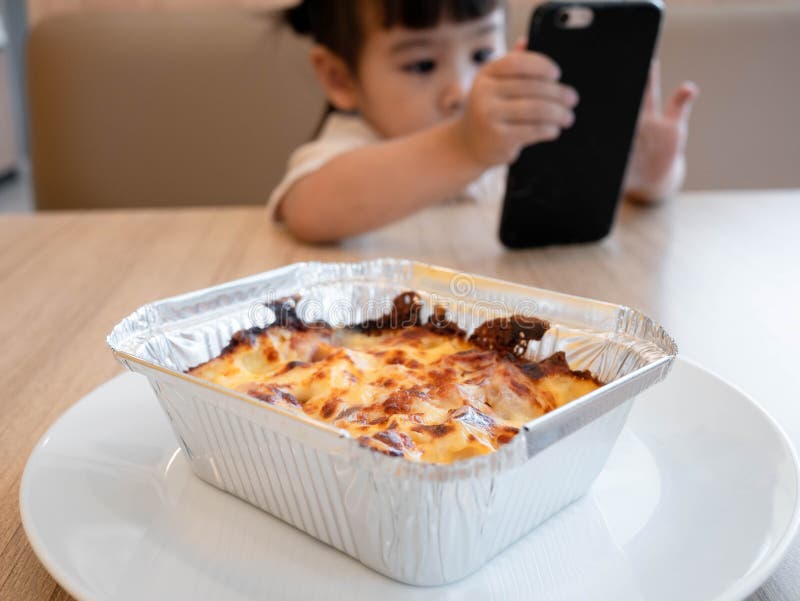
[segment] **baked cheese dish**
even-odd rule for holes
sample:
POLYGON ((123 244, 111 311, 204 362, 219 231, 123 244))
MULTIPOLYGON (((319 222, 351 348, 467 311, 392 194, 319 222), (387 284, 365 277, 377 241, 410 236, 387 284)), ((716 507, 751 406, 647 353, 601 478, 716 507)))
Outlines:
POLYGON ((263 402, 308 415, 347 431, 363 445, 386 454, 400 456, 413 461, 447 463, 492 452, 512 439, 523 424, 598 388, 601 384, 589 371, 571 371, 562 352, 536 363, 523 358, 528 341, 541 339, 550 324, 535 318, 516 316, 486 321, 470 337, 448 320, 444 309, 437 306, 426 323, 420 319, 422 304, 417 294, 409 292, 396 297, 392 310, 383 318, 344 328, 333 328, 323 322, 305 323, 297 317, 294 309, 297 298, 271 304, 277 320, 270 326, 238 332, 218 357, 191 369, 187 373, 246 394, 263 402))

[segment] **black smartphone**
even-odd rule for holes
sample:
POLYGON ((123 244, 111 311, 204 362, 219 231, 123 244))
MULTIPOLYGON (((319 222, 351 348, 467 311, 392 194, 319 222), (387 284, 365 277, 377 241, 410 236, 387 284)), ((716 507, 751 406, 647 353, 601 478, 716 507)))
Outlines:
POLYGON ((528 49, 547 55, 559 65, 562 75, 561 81, 575 88, 580 98, 572 127, 563 131, 557 140, 527 146, 509 168, 501 220, 500 239, 507 247, 518 248, 599 240, 609 233, 615 216, 637 121, 660 28, 662 5, 657 1, 612 1, 549 2, 536 8, 531 19, 528 49))

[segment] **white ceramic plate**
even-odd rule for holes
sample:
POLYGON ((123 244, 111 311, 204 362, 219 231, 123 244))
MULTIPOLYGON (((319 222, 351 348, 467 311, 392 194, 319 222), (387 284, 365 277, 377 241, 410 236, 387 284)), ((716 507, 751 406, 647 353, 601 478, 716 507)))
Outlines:
POLYGON ((86 396, 55 423, 33 451, 23 475, 20 494, 22 522, 36 554, 59 583, 76 598, 86 601, 156 600, 333 599, 362 600, 534 599, 541 600, 595 599, 675 601, 741 599, 757 588, 777 565, 798 527, 798 473, 796 455, 779 427, 747 396, 696 365, 679 360, 667 381, 640 396, 610 460, 588 494, 463 581, 443 587, 418 588, 393 582, 274 518, 194 477, 178 450, 167 421, 144 377, 123 373, 86 396))

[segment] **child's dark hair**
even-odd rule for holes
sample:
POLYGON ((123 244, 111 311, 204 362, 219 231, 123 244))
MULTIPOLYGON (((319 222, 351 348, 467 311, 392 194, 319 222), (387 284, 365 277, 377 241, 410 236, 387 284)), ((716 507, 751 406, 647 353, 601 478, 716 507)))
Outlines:
POLYGON ((285 19, 297 33, 311 36, 314 41, 324 46, 342 58, 352 70, 356 70, 365 35, 364 11, 367 7, 375 11, 383 28, 388 29, 395 26, 401 26, 412 29, 424 29, 434 27, 443 19, 461 22, 482 17, 505 5, 504 0, 302 0, 297 6, 285 11, 285 19))

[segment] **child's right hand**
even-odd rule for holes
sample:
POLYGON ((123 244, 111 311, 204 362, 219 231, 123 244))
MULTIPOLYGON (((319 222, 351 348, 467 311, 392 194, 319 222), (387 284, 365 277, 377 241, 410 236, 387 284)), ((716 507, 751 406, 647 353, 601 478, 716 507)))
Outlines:
POLYGON ((564 128, 570 127, 574 120, 573 108, 578 104, 578 94, 573 88, 559 83, 560 68, 545 55, 521 49, 517 47, 499 59, 485 65, 476 76, 466 102, 464 113, 460 117, 461 132, 467 149, 473 158, 486 167, 513 162, 523 147, 536 143, 556 139, 564 128))

